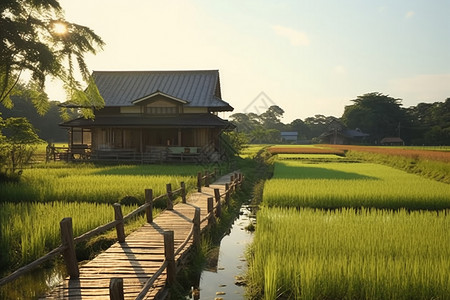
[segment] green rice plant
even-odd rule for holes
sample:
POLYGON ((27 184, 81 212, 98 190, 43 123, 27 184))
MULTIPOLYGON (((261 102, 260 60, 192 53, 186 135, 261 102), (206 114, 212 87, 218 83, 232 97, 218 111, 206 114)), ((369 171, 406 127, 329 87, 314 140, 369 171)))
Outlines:
POLYGON ((132 196, 138 198, 142 204, 144 200, 144 189, 149 188, 153 189, 154 195, 165 194, 167 183, 171 183, 174 190, 179 187, 181 182, 184 181, 188 189, 192 189, 196 185, 197 171, 204 171, 201 166, 157 165, 141 165, 137 166, 131 165, 97 167, 93 165, 51 164, 36 168, 24 170, 21 181, 17 183, 6 183, 0 184, 0 201, 16 202, 31 201, 47 202, 56 201, 75 201, 109 203, 115 203, 125 196, 132 196))
POLYGON ((405 208, 415 210, 421 209, 436 210, 450 208, 450 196, 448 184, 443 183, 411 174, 386 166, 367 163, 334 163, 306 164, 296 161, 279 161, 275 163, 274 177, 265 184, 263 196, 263 204, 269 206, 326 208, 353 207, 367 207, 396 209, 405 208))
POLYGON ((248 271, 249 289, 252 299, 275 299, 279 297, 285 299, 446 299, 450 293, 450 277, 447 272, 450 268, 450 227, 449 210, 433 212, 408 211, 404 210, 394 211, 367 209, 356 210, 352 209, 331 210, 325 211, 309 209, 264 208, 258 212, 257 229, 248 256, 249 267, 248 271))
MULTIPOLYGON (((435 159, 426 158, 424 159, 418 156, 396 155, 385 153, 375 153, 363 151, 352 150, 347 153, 347 157, 391 166, 402 170, 429 178, 447 183, 450 183, 450 163, 435 159)), ((439 153, 443 153, 441 150, 439 153)))
MULTIPOLYGON (((25 203, 0 203, 0 247, 2 255, 0 262, 0 269, 6 270, 9 267, 15 268, 20 265, 27 263, 43 255, 50 250, 57 247, 61 242, 59 222, 66 217, 72 217, 73 227, 73 235, 77 236, 101 225, 105 224, 114 220, 114 210, 112 206, 108 204, 86 203, 67 203, 63 202, 35 203, 23 202, 25 203)), ((131 206, 122 206, 124 215, 137 208, 136 204, 131 206)))
POLYGON ((281 160, 287 159, 298 160, 341 160, 345 159, 344 157, 332 154, 279 154, 278 153, 277 158, 281 160))

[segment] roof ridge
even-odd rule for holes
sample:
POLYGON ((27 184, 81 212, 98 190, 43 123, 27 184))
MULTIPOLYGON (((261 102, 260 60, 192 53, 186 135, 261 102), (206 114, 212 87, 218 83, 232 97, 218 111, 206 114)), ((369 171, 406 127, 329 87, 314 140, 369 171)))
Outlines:
POLYGON ((93 73, 188 73, 199 72, 197 73, 204 72, 219 72, 219 70, 217 69, 205 69, 201 70, 93 70, 93 73))

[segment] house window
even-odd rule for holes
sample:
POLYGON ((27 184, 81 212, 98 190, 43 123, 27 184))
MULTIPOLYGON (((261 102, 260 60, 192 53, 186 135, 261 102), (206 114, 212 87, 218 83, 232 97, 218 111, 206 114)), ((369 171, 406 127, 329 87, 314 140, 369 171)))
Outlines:
POLYGON ((73 128, 72 131, 72 144, 83 144, 90 145, 92 137, 90 129, 82 128, 73 128))
POLYGON ((147 114, 158 115, 162 115, 177 114, 177 107, 175 106, 159 107, 151 106, 147 106, 146 108, 146 112, 147 114))

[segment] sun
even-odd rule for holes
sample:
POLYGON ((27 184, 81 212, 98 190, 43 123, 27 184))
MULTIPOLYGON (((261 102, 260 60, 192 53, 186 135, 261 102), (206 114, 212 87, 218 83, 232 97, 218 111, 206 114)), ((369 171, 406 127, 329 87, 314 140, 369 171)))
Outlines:
POLYGON ((66 33, 67 33, 68 29, 66 24, 62 22, 57 22, 53 23, 53 31, 57 34, 62 35, 66 33))

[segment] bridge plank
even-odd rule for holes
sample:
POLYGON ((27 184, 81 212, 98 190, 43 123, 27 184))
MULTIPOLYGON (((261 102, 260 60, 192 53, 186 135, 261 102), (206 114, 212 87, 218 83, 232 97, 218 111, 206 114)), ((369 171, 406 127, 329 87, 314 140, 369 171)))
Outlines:
MULTIPOLYGON (((166 210, 156 217, 153 223, 144 225, 126 237, 123 243, 116 242, 108 249, 80 267, 80 275, 78 279, 71 279, 67 278, 45 297, 45 299, 109 299, 109 287, 110 279, 116 277, 123 278, 125 299, 134 299, 139 293, 146 282, 161 266, 164 260, 164 238, 162 233, 166 230, 174 230, 174 248, 177 249, 184 241, 191 231, 192 221, 196 207, 200 207, 201 211, 200 220, 207 216, 207 197, 214 197, 214 188, 219 188, 221 194, 225 192, 225 184, 229 181, 230 173, 219 179, 208 187, 203 187, 201 192, 195 192, 187 195, 187 203, 178 203, 172 211, 166 210)), ((165 270, 147 294, 147 299, 152 299, 164 290, 166 275, 165 270)), ((201 230, 207 226, 207 222, 201 223, 201 230)), ((192 238, 184 250, 189 249, 192 242, 192 238)), ((178 255, 176 259, 183 255, 184 251, 178 255)))

